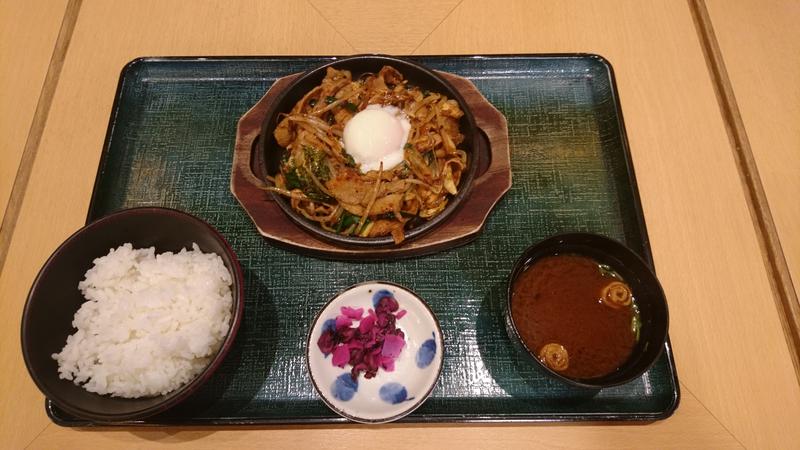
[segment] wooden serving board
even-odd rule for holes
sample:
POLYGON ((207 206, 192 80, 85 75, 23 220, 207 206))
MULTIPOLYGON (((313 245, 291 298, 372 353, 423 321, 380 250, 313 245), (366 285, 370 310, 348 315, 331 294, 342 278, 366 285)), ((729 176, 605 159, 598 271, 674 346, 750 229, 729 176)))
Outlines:
POLYGON ((473 240, 479 235, 490 212, 511 186, 510 153, 507 122, 505 118, 478 90, 472 82, 465 78, 444 72, 437 72, 459 91, 473 113, 476 123, 488 141, 486 154, 479 157, 479 167, 468 197, 462 203, 448 218, 431 231, 417 238, 395 246, 383 247, 345 247, 321 240, 297 226, 274 201, 271 194, 263 189, 269 184, 258 175, 253 162, 264 156, 255 153, 258 149, 256 144, 266 112, 282 91, 302 74, 294 74, 278 79, 258 102, 239 119, 233 158, 230 189, 234 196, 250 217, 261 235, 274 245, 318 257, 334 259, 361 260, 421 256, 465 244, 473 240))

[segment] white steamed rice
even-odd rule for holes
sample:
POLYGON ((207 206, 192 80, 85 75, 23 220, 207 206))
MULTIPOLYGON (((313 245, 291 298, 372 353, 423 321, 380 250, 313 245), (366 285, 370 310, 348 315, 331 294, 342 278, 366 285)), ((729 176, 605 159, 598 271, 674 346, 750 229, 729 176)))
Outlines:
POLYGON ((87 300, 74 315, 73 325, 78 331, 70 336, 61 352, 53 355, 58 364, 60 378, 70 380, 91 392, 129 398, 166 394, 191 380, 205 368, 218 350, 229 329, 232 307, 231 276, 219 255, 202 253, 195 243, 191 251, 184 249, 176 254, 169 252, 157 255, 154 248, 134 249, 131 244, 125 244, 95 260, 78 287, 87 300))

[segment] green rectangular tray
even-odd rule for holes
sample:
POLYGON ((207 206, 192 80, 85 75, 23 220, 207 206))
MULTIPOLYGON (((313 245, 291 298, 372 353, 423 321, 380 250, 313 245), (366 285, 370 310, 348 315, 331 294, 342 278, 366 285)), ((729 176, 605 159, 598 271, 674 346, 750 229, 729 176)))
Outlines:
MULTIPOLYGON (((551 380, 515 353, 502 323, 507 277, 516 258, 532 243, 557 232, 588 231, 619 239, 652 263, 651 255, 611 67, 601 56, 577 55, 443 56, 413 58, 430 67, 467 77, 508 119, 512 156, 513 187, 490 215, 482 235, 467 245, 430 256, 409 259, 364 263, 321 260, 273 247, 264 240, 228 190, 237 119, 257 101, 277 78, 309 69, 333 59, 326 57, 234 58, 141 58, 123 68, 87 221, 91 221, 121 208, 152 205, 182 209, 205 219, 227 237, 240 259, 245 275, 245 313, 235 346, 211 380, 185 403, 162 414, 126 425, 290 424, 345 422, 319 400, 305 371, 304 344, 308 328, 319 308, 335 293, 357 282, 384 279, 410 287, 428 302, 443 326, 445 353, 443 373, 430 398, 403 422, 649 421, 667 418, 679 404, 679 386, 669 342, 657 363, 640 378, 628 384, 592 393, 551 380)), ((46 401, 47 414, 60 426, 104 426, 75 418, 46 401)))

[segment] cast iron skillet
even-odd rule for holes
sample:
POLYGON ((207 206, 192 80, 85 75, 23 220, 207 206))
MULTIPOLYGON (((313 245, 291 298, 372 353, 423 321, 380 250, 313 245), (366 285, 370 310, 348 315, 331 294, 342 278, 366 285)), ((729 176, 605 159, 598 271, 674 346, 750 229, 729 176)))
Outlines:
MULTIPOLYGON (((414 62, 404 59, 382 55, 359 55, 334 61, 309 71, 296 80, 277 100, 266 113, 256 151, 264 152, 262 167, 255 167, 263 174, 274 175, 278 173, 280 160, 284 150, 275 141, 273 133, 280 120, 279 114, 288 112, 310 90, 321 83, 328 67, 350 70, 354 80, 364 73, 377 73, 385 65, 390 65, 397 69, 410 83, 426 90, 440 93, 458 102, 464 114, 460 120, 460 130, 464 137, 464 141, 459 147, 465 150, 468 156, 468 168, 462 175, 458 188, 458 193, 450 199, 446 208, 434 218, 407 225, 405 232, 405 243, 428 232, 446 220, 448 216, 460 206, 468 195, 479 163, 477 157, 480 153, 475 146, 481 144, 474 118, 465 101, 456 89, 432 71, 414 62)), ((283 211, 300 227, 313 235, 326 241, 344 246, 390 246, 395 245, 391 236, 368 238, 342 235, 327 231, 293 210, 288 200, 279 194, 272 193, 274 199, 283 211)))

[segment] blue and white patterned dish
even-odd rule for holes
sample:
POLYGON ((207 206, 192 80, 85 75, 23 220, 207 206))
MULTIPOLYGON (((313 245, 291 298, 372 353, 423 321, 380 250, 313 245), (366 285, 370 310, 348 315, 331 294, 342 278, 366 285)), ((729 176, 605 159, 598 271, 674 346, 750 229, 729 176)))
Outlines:
POLYGON ((393 283, 382 281, 371 281, 352 286, 336 296, 325 305, 315 320, 308 336, 306 355, 310 378, 320 397, 332 410, 346 418, 361 423, 373 424, 390 422, 406 416, 422 404, 430 394, 441 372, 443 359, 442 333, 437 319, 426 303, 412 291, 393 283), (362 308, 366 311, 375 306, 372 300, 390 294, 398 301, 400 310, 405 310, 406 314, 396 321, 396 326, 404 331, 406 344, 395 363, 394 371, 380 369, 375 377, 366 380, 362 372, 354 382, 351 375, 352 366, 347 365, 343 368, 332 365, 331 354, 325 355, 316 344, 324 331, 340 313, 342 307, 362 308))

